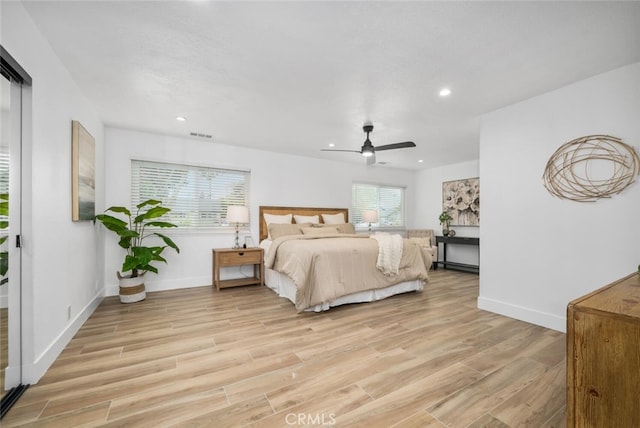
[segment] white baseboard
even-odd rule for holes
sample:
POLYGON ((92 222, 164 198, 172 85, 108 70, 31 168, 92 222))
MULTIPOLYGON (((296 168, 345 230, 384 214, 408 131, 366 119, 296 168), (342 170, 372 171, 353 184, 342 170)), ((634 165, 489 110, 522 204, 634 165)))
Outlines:
POLYGON ((46 350, 31 364, 27 364, 23 366, 23 384, 36 384, 39 380, 58 357, 73 337, 92 314, 100 304, 104 297, 103 293, 100 290, 98 293, 69 324, 66 328, 46 350))
MULTIPOLYGON (((162 291, 176 289, 188 288, 204 286, 208 285, 211 286, 211 276, 205 276, 201 277, 195 277, 179 279, 180 280, 175 279, 159 281, 145 281, 145 288, 147 292, 162 291)), ((119 287, 117 283, 107 284, 105 288, 105 296, 117 296, 119 293, 119 287)))
POLYGON ((497 300, 483 297, 479 297, 477 301, 477 305, 479 309, 485 310, 512 318, 527 322, 547 328, 566 333, 566 317, 559 317, 555 315, 543 312, 497 300))
POLYGON ((5 369, 5 384, 1 385, 4 391, 23 383, 21 379, 21 367, 8 365, 5 369))

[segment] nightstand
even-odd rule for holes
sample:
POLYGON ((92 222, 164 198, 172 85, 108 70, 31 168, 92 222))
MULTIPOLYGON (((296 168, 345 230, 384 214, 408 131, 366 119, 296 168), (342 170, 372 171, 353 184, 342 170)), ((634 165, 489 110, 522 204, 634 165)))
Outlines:
POLYGON ((263 248, 238 248, 236 249, 228 248, 222 249, 212 249, 212 284, 218 291, 222 288, 250 285, 256 284, 263 285, 264 281, 264 273, 263 252, 263 248), (249 277, 224 280, 220 280, 220 274, 221 268, 233 266, 240 266, 242 265, 253 265, 253 277, 249 277))

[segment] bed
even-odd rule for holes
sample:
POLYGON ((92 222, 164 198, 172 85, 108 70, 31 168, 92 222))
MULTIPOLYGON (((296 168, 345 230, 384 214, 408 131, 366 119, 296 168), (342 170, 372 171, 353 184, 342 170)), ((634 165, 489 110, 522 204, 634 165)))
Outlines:
POLYGON ((265 285, 294 304, 297 311, 324 311, 339 305, 379 300, 398 294, 423 290, 432 260, 429 252, 423 250, 413 241, 386 234, 377 234, 373 239, 367 234, 356 234, 353 225, 348 222, 348 208, 322 208, 261 206, 259 210, 260 220, 259 233, 260 247, 264 249, 265 259, 265 285), (384 264, 389 259, 395 260, 395 266, 384 264), (387 248, 385 258, 380 248, 387 248))

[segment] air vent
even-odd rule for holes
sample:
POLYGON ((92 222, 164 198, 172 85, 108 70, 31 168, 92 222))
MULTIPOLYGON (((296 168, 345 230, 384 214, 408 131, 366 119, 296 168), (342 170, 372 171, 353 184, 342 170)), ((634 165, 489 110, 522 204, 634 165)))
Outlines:
POLYGON ((202 138, 207 139, 212 139, 212 135, 202 133, 194 132, 190 132, 190 135, 194 137, 202 138))

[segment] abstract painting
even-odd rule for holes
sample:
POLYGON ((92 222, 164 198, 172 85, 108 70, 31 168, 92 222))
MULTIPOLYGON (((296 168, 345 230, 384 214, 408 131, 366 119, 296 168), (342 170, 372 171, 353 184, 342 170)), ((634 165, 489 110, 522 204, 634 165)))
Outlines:
POLYGON ((72 121, 72 221, 93 220, 95 215, 95 140, 83 126, 77 121, 72 121))

